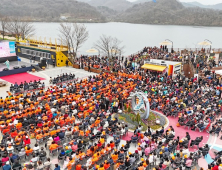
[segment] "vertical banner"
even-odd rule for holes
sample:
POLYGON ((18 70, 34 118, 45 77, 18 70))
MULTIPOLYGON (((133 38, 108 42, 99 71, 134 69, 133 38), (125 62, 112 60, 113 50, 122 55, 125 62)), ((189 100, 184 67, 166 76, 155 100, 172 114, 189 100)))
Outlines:
POLYGON ((172 75, 173 71, 173 65, 168 65, 168 76, 172 75))
POLYGON ((11 54, 15 55, 16 51, 15 53, 15 42, 9 42, 9 44, 10 54, 11 54))

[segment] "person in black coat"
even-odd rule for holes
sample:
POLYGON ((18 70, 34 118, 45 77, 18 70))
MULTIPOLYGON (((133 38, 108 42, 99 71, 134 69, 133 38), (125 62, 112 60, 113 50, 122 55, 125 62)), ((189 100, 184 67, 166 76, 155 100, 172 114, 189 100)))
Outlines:
POLYGON ((60 139, 64 139, 65 135, 66 134, 62 131, 61 131, 56 135, 58 135, 60 139))
POLYGON ((102 101, 99 106, 101 110, 105 110, 106 107, 103 101, 102 101))
POLYGON ((53 63, 53 67, 55 67, 56 64, 54 59, 52 62, 53 63))

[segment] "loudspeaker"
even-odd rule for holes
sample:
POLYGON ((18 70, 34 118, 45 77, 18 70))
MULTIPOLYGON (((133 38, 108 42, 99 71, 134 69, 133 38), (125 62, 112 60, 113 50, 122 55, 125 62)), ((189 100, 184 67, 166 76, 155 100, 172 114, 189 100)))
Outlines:
POLYGON ((9 69, 8 68, 4 68, 3 71, 8 71, 9 69))
POLYGON ((41 61, 41 65, 45 67, 46 65, 46 59, 42 59, 41 61))
POLYGON ((19 68, 18 66, 16 66, 12 68, 16 69, 20 69, 19 68))
POLYGON ((34 65, 30 65, 34 68, 35 68, 36 71, 40 71, 41 69, 42 68, 38 65, 39 66, 34 65))
POLYGON ((24 65, 22 65, 21 68, 26 68, 26 66, 24 65))

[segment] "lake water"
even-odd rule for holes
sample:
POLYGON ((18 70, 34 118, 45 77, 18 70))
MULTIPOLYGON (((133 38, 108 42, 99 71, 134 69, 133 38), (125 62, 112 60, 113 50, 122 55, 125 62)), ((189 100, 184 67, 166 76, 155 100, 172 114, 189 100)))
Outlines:
MULTIPOLYGON (((125 47, 124 51, 124 55, 129 55, 135 53, 141 49, 146 46, 161 46, 158 44, 166 39, 170 39, 174 44, 174 48, 202 48, 202 46, 198 45, 198 42, 204 41, 206 38, 212 42, 212 48, 222 48, 222 27, 204 27, 182 26, 178 26, 152 25, 133 24, 125 23, 87 23, 86 26, 89 33, 89 38, 83 45, 78 52, 78 54, 86 54, 87 50, 92 48, 94 43, 98 40, 100 36, 104 34, 110 36, 116 37, 123 42, 122 43, 125 47)), ((52 38, 52 40, 59 37, 59 23, 34 23, 36 30, 36 35, 39 39, 40 35, 43 41, 45 36, 49 42, 49 38, 52 38)))

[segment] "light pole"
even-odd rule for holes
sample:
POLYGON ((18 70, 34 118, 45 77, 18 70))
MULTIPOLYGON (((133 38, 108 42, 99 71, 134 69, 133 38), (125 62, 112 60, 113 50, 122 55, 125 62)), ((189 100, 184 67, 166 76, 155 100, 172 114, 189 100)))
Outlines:
POLYGON ((211 48, 212 42, 210 40, 206 39, 203 41, 207 41, 211 43, 210 48, 210 54, 211 52, 211 48))
POLYGON ((171 52, 173 49, 173 41, 172 41, 168 39, 164 40, 166 41, 170 41, 172 44, 172 49, 171 52))

